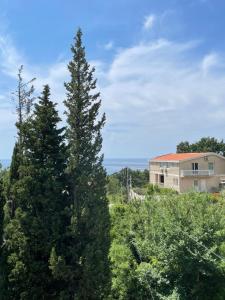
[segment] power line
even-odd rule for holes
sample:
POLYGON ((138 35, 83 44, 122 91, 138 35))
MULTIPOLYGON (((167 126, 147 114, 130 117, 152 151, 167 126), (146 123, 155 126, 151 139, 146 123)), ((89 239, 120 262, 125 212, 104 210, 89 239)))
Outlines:
POLYGON ((218 254, 213 251, 211 251, 211 249, 207 247, 203 244, 196 240, 193 236, 189 235, 185 232, 183 232, 184 234, 194 241, 200 246, 204 248, 204 249, 209 251, 216 257, 220 259, 224 262, 225 262, 225 257, 222 256, 218 254))

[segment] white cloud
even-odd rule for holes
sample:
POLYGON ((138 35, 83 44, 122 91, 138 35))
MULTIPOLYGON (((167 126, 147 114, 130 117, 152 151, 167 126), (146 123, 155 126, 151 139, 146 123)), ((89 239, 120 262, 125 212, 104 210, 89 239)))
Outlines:
POLYGON ((13 44, 9 36, 4 35, 1 35, 0 38, 0 63, 2 70, 2 72, 12 77, 16 77, 17 72, 19 67, 23 62, 24 60, 22 56, 18 53, 13 44))
MULTIPOLYGON (((64 92, 64 80, 66 80, 68 76, 67 64, 68 62, 67 60, 61 61, 56 61, 54 64, 43 67, 40 67, 34 64, 30 64, 26 59, 17 49, 10 38, 11 37, 0 35, 0 63, 2 76, 8 76, 8 78, 17 79, 18 69, 22 64, 24 66, 23 73, 23 77, 25 81, 28 81, 35 77, 37 79, 34 83, 37 92, 40 93, 42 90, 44 84, 49 84, 52 90, 52 96, 58 98, 57 100, 60 102, 59 98, 60 99, 65 97, 64 92)), ((0 98, 6 98, 6 95, 1 95, 0 98)), ((16 83, 14 80, 15 85, 16 87, 16 83)))
POLYGON ((166 40, 159 40, 152 43, 142 43, 130 48, 124 49, 117 54, 112 63, 102 77, 105 83, 101 87, 104 109, 107 113, 108 119, 104 142, 106 151, 109 156, 149 156, 160 153, 175 151, 176 143, 184 139, 194 139, 206 135, 222 136, 224 124, 225 104, 225 72, 211 72, 212 66, 220 64, 219 58, 216 54, 194 59, 193 54, 199 44, 195 42, 185 43, 177 43, 166 40))
POLYGON ((30 80, 34 77, 38 78, 34 83, 37 95, 39 95, 43 88, 43 84, 49 84, 51 88, 52 96, 51 96, 53 100, 58 102, 58 106, 57 108, 60 112, 62 117, 66 117, 62 115, 63 109, 63 101, 65 98, 64 81, 68 78, 67 61, 57 61, 52 65, 41 67, 27 62, 26 57, 18 51, 10 37, 6 35, 0 35, 0 75, 2 86, 5 86, 5 89, 0 91, 0 139, 4 142, 6 146, 0 149, 0 157, 7 157, 11 153, 14 142, 14 138, 16 135, 15 125, 16 118, 15 107, 12 100, 12 91, 16 90, 18 69, 22 65, 24 65, 23 75, 24 81, 30 80), (8 143, 8 137, 9 133, 12 138, 8 143))
POLYGON ((112 49, 114 45, 113 41, 110 41, 104 45, 104 49, 107 50, 111 50, 112 49))
POLYGON ((203 71, 205 74, 209 72, 211 68, 215 67, 220 65, 221 61, 218 55, 219 54, 214 53, 210 53, 205 56, 204 57, 202 61, 202 67, 203 71))
MULTIPOLYGON (((210 135, 218 137, 223 137, 225 106, 225 76, 224 57, 215 52, 196 58, 194 54, 198 46, 198 42, 179 43, 163 39, 159 39, 150 43, 144 42, 123 49, 118 52, 111 63, 107 64, 100 61, 92 61, 91 65, 96 65, 96 75, 98 79, 98 86, 101 91, 103 108, 107 116, 107 123, 104 133, 104 149, 106 156, 117 157, 121 156, 128 157, 134 157, 143 156, 150 157, 161 153, 175 151, 176 143, 183 139, 191 140, 210 135)), ((42 86, 47 83, 51 86, 52 99, 59 102, 58 108, 62 116, 65 93, 63 84, 68 78, 67 61, 57 61, 52 65, 41 68, 33 64, 28 64, 24 58, 16 49, 11 41, 0 37, 0 64, 4 73, 8 76, 14 78, 19 65, 23 62, 26 79, 37 77, 36 86, 38 92, 42 91, 42 86)), ((0 109, 1 128, 8 128, 12 136, 13 117, 11 108, 7 117, 6 108, 0 109)), ((0 137, 3 141, 5 132, 0 130, 0 137)), ((1 102, 7 97, 3 93, 0 97, 1 102)), ((7 156, 0 152, 0 157, 7 156)))
POLYGON ((152 14, 149 15, 145 17, 144 25, 144 29, 148 30, 152 29, 156 19, 156 16, 152 14))

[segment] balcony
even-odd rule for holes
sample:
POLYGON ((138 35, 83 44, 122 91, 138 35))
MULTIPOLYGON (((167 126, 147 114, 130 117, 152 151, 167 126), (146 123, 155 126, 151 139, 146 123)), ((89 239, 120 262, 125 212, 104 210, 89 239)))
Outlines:
POLYGON ((190 176, 210 176, 214 175, 214 170, 181 170, 181 177, 190 176))

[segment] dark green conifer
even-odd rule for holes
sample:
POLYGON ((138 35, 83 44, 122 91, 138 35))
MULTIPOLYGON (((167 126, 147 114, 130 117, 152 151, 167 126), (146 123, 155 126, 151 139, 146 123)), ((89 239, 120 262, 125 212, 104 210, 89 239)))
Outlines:
POLYGON ((15 187, 15 183, 19 180, 19 168, 21 163, 20 154, 20 149, 19 142, 16 142, 14 147, 13 152, 12 158, 9 171, 9 182, 7 190, 8 202, 7 200, 8 207, 8 211, 10 218, 13 218, 15 213, 16 203, 14 187, 15 187))
POLYGON ((20 166, 22 162, 24 154, 23 147, 23 136, 26 123, 30 116, 31 112, 31 108, 32 108, 35 97, 33 97, 34 89, 33 83, 35 79, 35 77, 29 81, 25 82, 22 75, 23 71, 23 66, 21 65, 18 71, 18 85, 17 89, 13 94, 13 100, 15 101, 16 105, 17 120, 16 124, 17 130, 17 140, 14 147, 10 168, 9 181, 7 193, 7 201, 8 207, 7 209, 11 218, 13 218, 15 213, 16 206, 15 191, 15 183, 19 180, 20 176, 20 166))
MULTIPOLYGON (((4 202, 3 188, 3 184, 1 176, 3 174, 0 174, 1 178, 0 176, 0 299, 1 299, 3 292, 4 273, 4 266, 3 249, 3 228, 4 212, 3 207, 4 209, 4 202)), ((1 168, 1 165, 0 167, 1 168)), ((1 173, 1 170, 0 171, 1 173)))
POLYGON ((60 119, 53 103, 49 98, 50 94, 49 87, 45 86, 39 102, 35 107, 33 116, 28 118, 21 128, 21 132, 23 137, 22 146, 24 158, 20 167, 20 178, 15 184, 15 194, 17 206, 15 212, 15 216, 7 226, 6 231, 6 244, 9 254, 8 259, 9 271, 9 288, 11 292, 10 297, 13 299, 57 299, 60 288, 60 283, 55 280, 52 275, 49 264, 49 261, 53 247, 61 254, 61 247, 63 235, 66 224, 66 198, 63 192, 65 188, 64 172, 65 166, 65 149, 64 138, 62 134, 63 130, 57 128, 60 119))
MULTIPOLYGON (((17 120, 16 124, 17 130, 17 140, 15 144, 9 172, 7 172, 7 179, 4 185, 4 196, 5 200, 4 215, 4 226, 9 229, 11 225, 9 224, 15 216, 15 211, 17 206, 16 191, 17 182, 21 178, 20 173, 20 168, 24 154, 23 148, 23 140, 22 129, 30 115, 33 102, 35 98, 33 96, 34 88, 32 84, 35 78, 25 83, 22 75, 23 71, 23 66, 21 66, 18 71, 18 83, 17 90, 13 94, 13 99, 16 105, 17 120)), ((9 290, 7 280, 9 277, 7 273, 8 269, 4 267, 4 277, 5 275, 4 286, 1 291, 5 290, 4 291, 4 299, 8 299, 7 292, 9 290)), ((4 243, 4 247, 2 249, 2 260, 6 263, 9 254, 7 249, 4 243)), ((17 237, 16 235, 15 241, 17 237)))
POLYGON ((70 231, 72 243, 67 254, 67 263, 70 267, 70 273, 68 273, 69 283, 70 299, 106 299, 107 290, 109 285, 109 272, 108 253, 110 241, 109 240, 109 218, 108 205, 106 197, 106 175, 103 165, 103 157, 100 153, 102 146, 102 141, 101 130, 105 122, 105 115, 99 117, 99 110, 101 105, 100 94, 95 92, 96 86, 96 81, 94 78, 94 68, 91 68, 86 59, 85 54, 85 50, 82 44, 82 33, 79 28, 75 39, 75 43, 71 48, 73 57, 68 66, 71 78, 65 85, 67 92, 67 98, 65 102, 68 126, 66 131, 68 143, 68 170, 70 190, 70 199, 72 206, 71 231, 70 231))

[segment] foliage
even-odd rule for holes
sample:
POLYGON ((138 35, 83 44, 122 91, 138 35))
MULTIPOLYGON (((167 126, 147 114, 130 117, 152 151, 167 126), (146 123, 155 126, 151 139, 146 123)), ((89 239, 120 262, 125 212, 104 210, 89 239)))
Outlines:
POLYGON ((30 116, 32 111, 33 103, 36 97, 33 97, 34 89, 33 83, 35 79, 34 78, 27 82, 24 82, 23 73, 23 66, 21 65, 18 71, 18 85, 17 90, 13 94, 13 99, 16 103, 17 122, 16 123, 18 138, 15 144, 13 151, 12 159, 10 167, 9 176, 9 180, 8 185, 6 190, 7 196, 7 217, 14 217, 16 206, 15 191, 16 185, 13 185, 19 180, 20 174, 20 165, 22 162, 24 154, 25 153, 23 148, 24 144, 24 136, 25 131, 26 123, 30 116))
POLYGON ((3 178, 4 174, 2 170, 0 165, 0 292, 3 288, 4 274, 4 266, 3 249, 3 229, 4 211, 4 207, 5 201, 4 192, 3 187, 4 189, 3 182, 3 178))
POLYGON ((146 194, 149 196, 156 194, 161 195, 174 195, 179 194, 174 189, 168 188, 163 188, 165 187, 161 188, 160 186, 154 184, 150 184, 147 186, 147 190, 146 194))
MULTIPOLYGON (((15 197, 16 191, 15 192, 16 186, 16 182, 19 180, 20 176, 19 171, 20 173, 20 166, 22 159, 22 157, 21 144, 17 141, 14 146, 12 158, 9 171, 9 179, 7 193, 7 206, 8 212, 11 218, 13 218, 15 214, 16 205, 16 201, 15 197)), ((22 128, 22 123, 21 126, 22 128)))
POLYGON ((22 127, 22 126, 25 121, 29 116, 35 99, 33 96, 34 90, 33 82, 35 81, 35 78, 34 78, 27 82, 24 82, 23 75, 22 77, 23 69, 23 65, 21 65, 18 71, 18 86, 17 90, 13 93, 14 99, 13 99, 16 103, 16 110, 18 118, 17 121, 16 125, 18 130, 19 143, 21 144, 23 138, 21 133, 22 127))
POLYGON ((70 81, 65 84, 67 94, 67 98, 65 102, 67 119, 68 124, 66 132, 68 144, 68 161, 69 195, 72 208, 71 226, 68 232, 71 242, 65 259, 68 270, 65 274, 65 279, 68 284, 68 288, 66 292, 72 297, 79 299, 105 299, 108 292, 108 288, 110 276, 109 270, 108 253, 110 243, 109 236, 109 231, 110 227, 108 204, 106 196, 106 175, 103 165, 103 157, 100 153, 102 146, 102 140, 101 131, 105 122, 105 115, 99 117, 99 110, 101 105, 100 94, 96 91, 96 81, 94 78, 94 68, 91 68, 86 59, 85 50, 82 44, 82 33, 79 28, 75 38, 75 43, 71 49, 73 57, 68 66, 70 74, 70 81))
POLYGON ((117 194, 121 193, 124 189, 120 183, 119 179, 115 176, 111 176, 113 175, 109 176, 108 175, 107 189, 107 193, 110 195, 117 194))
POLYGON ((112 299, 213 299, 224 299, 225 295, 224 285, 225 281, 225 233, 224 229, 225 223, 225 203, 223 199, 219 201, 212 201, 210 195, 194 193, 185 195, 166 195, 157 200, 151 194, 146 202, 135 202, 127 204, 114 205, 111 209, 112 225, 111 234, 113 239, 110 252, 112 267, 112 299))
MULTIPOLYGON (((49 259, 53 246, 60 252, 65 229, 66 215, 66 201, 63 191, 65 188, 64 172, 65 166, 65 151, 64 138, 62 134, 63 129, 57 129, 58 122, 60 121, 54 104, 49 99, 50 94, 49 87, 45 86, 41 97, 38 104, 35 104, 34 114, 22 124, 21 131, 23 135, 23 150, 25 153, 24 158, 20 164, 19 168, 20 174, 16 181, 14 175, 14 197, 16 201, 15 214, 11 218, 5 229, 6 248, 8 256, 7 260, 9 272, 8 277, 8 281, 9 299, 56 299, 60 289, 60 283, 54 279, 49 268, 49 259)), ((12 166, 10 176, 12 175, 12 166)))
POLYGON ((108 177, 112 178, 116 178, 121 186, 126 187, 128 181, 131 179, 133 188, 134 187, 144 187, 149 181, 149 172, 147 169, 142 171, 143 170, 133 170, 129 168, 124 168, 120 170, 120 171, 113 174, 108 177))
POLYGON ((133 191, 139 195, 141 195, 145 196, 147 191, 147 187, 142 188, 138 187, 134 188, 133 187, 133 191))
POLYGON ((191 144, 187 141, 182 142, 177 145, 177 153, 190 152, 214 152, 222 155, 225 156, 225 144, 223 140, 220 141, 215 138, 211 137, 204 137, 195 143, 191 144))
MULTIPOLYGON (((96 90, 94 71, 87 62, 82 41, 82 32, 78 30, 72 50, 72 59, 69 64, 70 81, 65 84, 67 95, 65 103, 67 119, 66 136, 63 129, 58 127, 60 120, 54 104, 50 99, 50 88, 46 85, 33 111, 33 80, 24 84, 21 66, 18 76, 18 89, 14 94, 17 98, 18 128, 18 138, 14 148, 10 169, 6 171, 0 170, 0 300, 23 299, 96 300, 107 299, 130 300, 142 299, 163 300, 221 300, 225 299, 225 204, 224 191, 219 194, 194 193, 179 195, 175 191, 148 184, 149 180, 149 170, 135 171, 127 168, 106 177, 101 153, 102 143, 101 131, 105 123, 105 115, 99 116, 101 105, 100 95, 96 90), (127 187, 131 180, 135 192, 147 194, 145 201, 135 201, 126 203, 127 187)), ((177 146, 177 152, 216 152, 225 156, 225 145, 223 140, 207 137, 193 144, 182 142, 177 146)))

